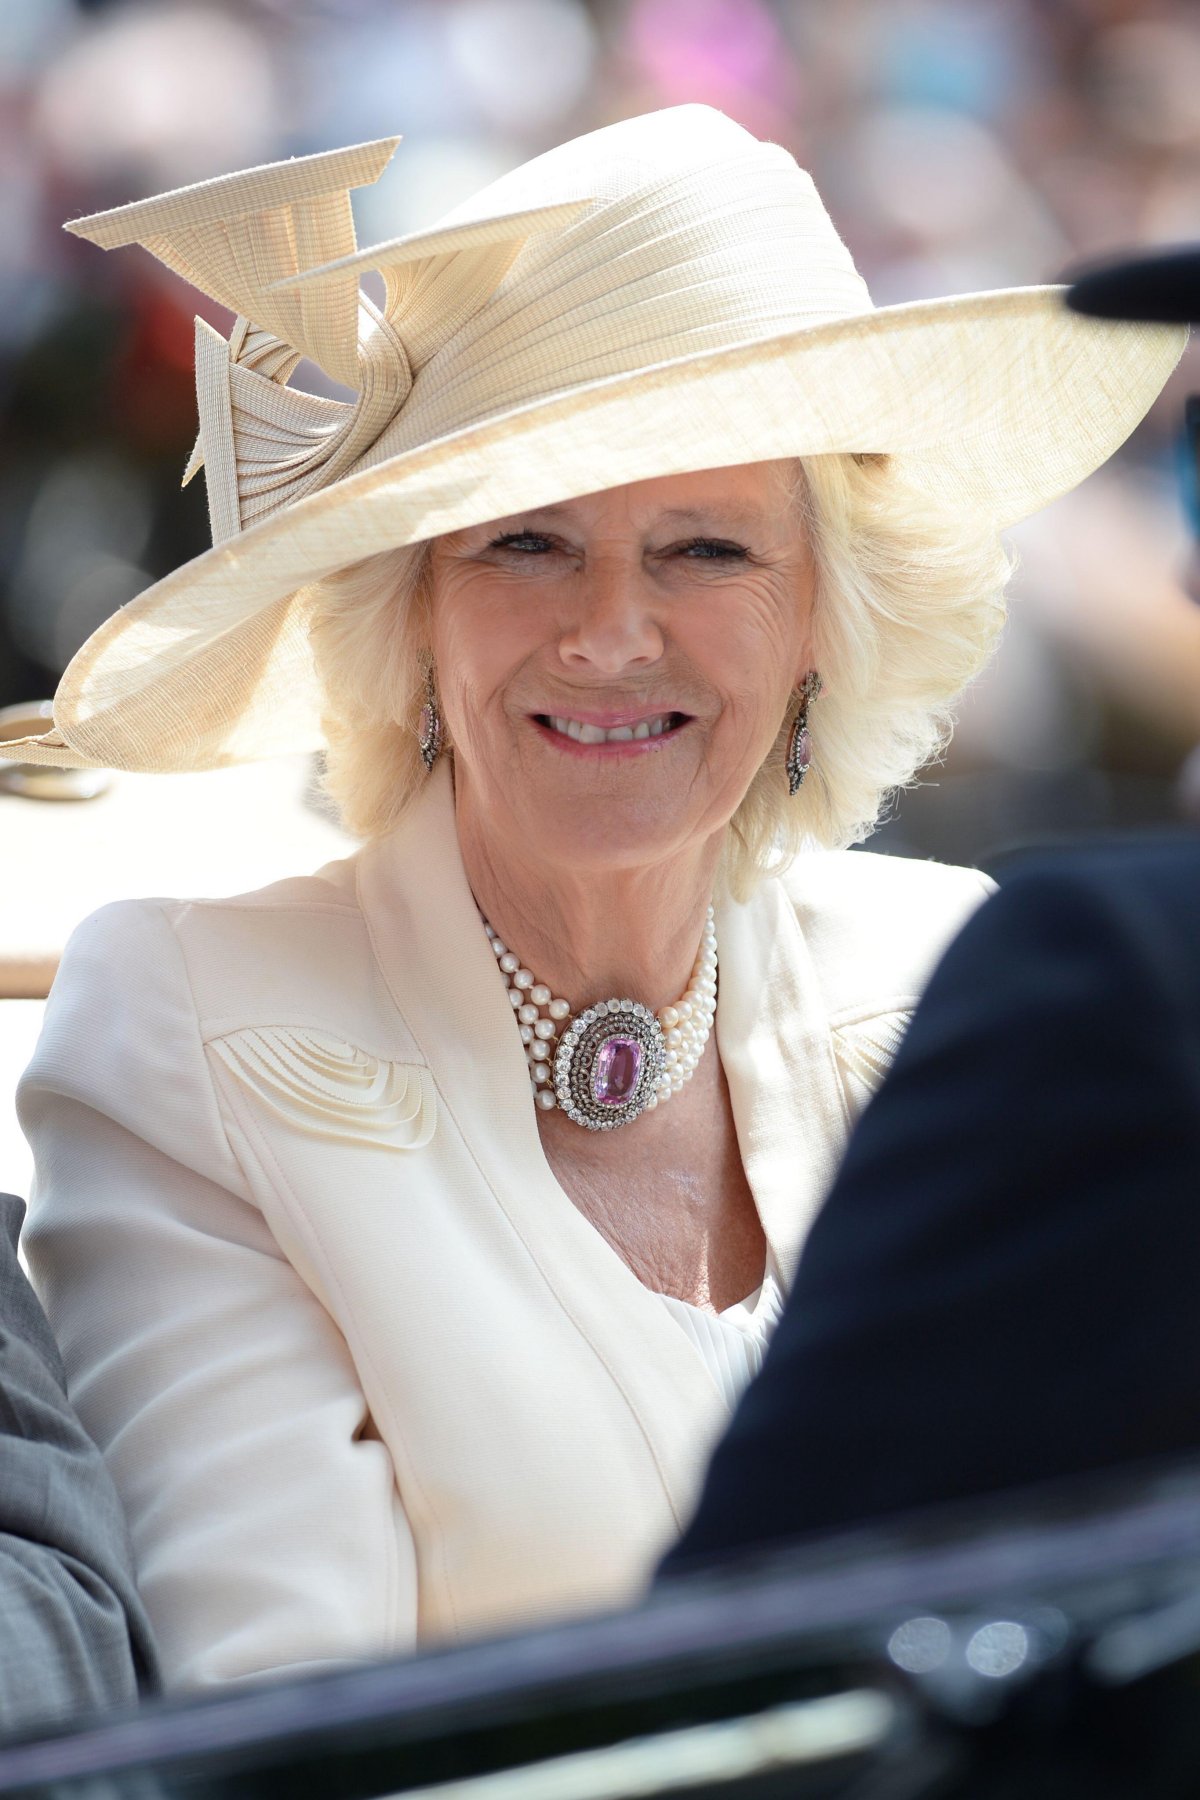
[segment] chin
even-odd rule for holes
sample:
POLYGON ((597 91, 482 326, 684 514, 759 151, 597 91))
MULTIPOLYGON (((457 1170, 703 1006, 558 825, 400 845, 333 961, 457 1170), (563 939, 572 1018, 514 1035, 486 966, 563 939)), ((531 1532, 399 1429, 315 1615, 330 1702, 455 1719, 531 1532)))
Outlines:
POLYGON ((527 837, 527 858, 530 863, 560 864, 577 871, 593 870, 610 874, 617 870, 643 868, 664 860, 682 847, 690 834, 680 831, 678 817, 654 809, 654 817, 646 817, 644 809, 629 807, 598 796, 595 807, 586 811, 578 804, 540 812, 537 827, 527 837))

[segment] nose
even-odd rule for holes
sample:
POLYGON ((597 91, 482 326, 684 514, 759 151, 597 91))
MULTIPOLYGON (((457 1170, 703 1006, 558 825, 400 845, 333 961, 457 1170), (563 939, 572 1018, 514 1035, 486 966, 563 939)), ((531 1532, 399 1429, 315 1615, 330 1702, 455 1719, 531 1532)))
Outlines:
POLYGON ((661 659, 665 646, 653 592, 641 568, 614 557, 593 561, 583 573, 572 596, 572 613, 559 641, 559 654, 566 668, 611 678, 644 669, 661 659))

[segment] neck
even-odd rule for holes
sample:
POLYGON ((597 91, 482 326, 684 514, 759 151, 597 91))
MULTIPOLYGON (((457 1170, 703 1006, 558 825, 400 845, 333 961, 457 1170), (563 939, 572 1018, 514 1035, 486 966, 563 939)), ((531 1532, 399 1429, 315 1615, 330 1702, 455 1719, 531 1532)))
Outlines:
POLYGON ((721 848, 721 836, 687 847, 646 867, 578 871, 552 865, 535 865, 520 855, 520 848, 479 829, 469 810, 459 809, 459 840, 468 880, 480 910, 504 942, 538 978, 579 1012, 601 998, 628 997, 657 1010, 681 996, 691 975, 715 881, 721 848))

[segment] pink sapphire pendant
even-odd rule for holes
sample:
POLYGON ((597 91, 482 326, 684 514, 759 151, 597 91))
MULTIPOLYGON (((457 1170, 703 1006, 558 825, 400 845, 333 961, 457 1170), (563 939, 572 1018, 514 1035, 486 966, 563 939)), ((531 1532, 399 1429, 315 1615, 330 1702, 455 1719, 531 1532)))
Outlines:
POLYGON ((575 1019, 559 1045, 554 1059, 554 1079, 557 1104, 573 1121, 591 1130, 611 1130, 639 1116, 655 1093, 664 1066, 665 1042, 660 1024, 651 1010, 626 998, 597 1003, 575 1019))
POLYGON ((623 1036, 614 1036, 605 1039, 601 1045, 592 1068, 591 1087, 592 1097, 596 1104, 609 1107, 627 1104, 636 1091, 643 1055, 641 1046, 637 1039, 623 1036))

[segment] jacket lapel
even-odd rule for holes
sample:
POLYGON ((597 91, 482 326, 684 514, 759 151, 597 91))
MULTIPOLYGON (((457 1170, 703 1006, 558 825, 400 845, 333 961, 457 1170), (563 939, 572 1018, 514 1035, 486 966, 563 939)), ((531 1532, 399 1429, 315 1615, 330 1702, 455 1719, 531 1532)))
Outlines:
POLYGON ((729 1089, 744 1167, 766 1235, 789 1287, 803 1242, 835 1172, 845 1142, 847 1116, 833 1051, 823 993, 793 906, 781 881, 767 880, 746 904, 726 900, 716 911, 720 967, 716 1036, 729 1089))

